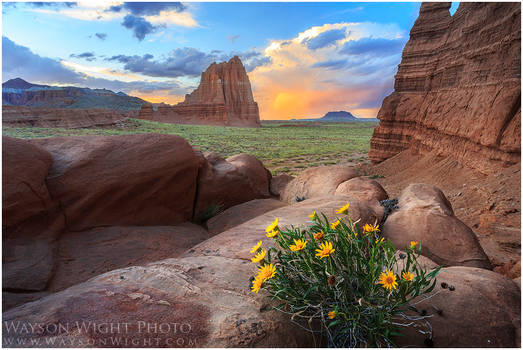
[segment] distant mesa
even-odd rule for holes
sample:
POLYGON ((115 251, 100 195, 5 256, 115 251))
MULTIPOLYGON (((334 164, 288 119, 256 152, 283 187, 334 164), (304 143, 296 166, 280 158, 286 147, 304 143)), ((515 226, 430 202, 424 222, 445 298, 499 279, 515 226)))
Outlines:
POLYGON ((202 73, 200 84, 196 90, 185 96, 185 100, 177 105, 171 106, 160 105, 155 108, 150 104, 143 104, 138 118, 148 120, 179 124, 190 124, 213 125, 256 127, 260 126, 260 122, 258 106, 254 100, 249 79, 241 60, 236 56, 227 62, 213 63, 202 73))
POLYGON ((375 118, 360 118, 355 116, 351 113, 346 111, 333 111, 326 113, 323 117, 319 118, 295 119, 290 119, 293 121, 306 121, 329 122, 359 122, 363 121, 372 122, 378 122, 379 120, 375 118))
POLYGON ((104 89, 94 89, 68 86, 64 87, 33 84, 20 78, 15 78, 7 81, 2 84, 2 105, 15 106, 31 107, 51 109, 104 109, 125 112, 134 111, 138 111, 145 101, 137 97, 133 97, 121 92, 116 93, 110 90, 104 89))
POLYGON ((320 119, 324 121, 357 121, 355 120, 359 119, 349 112, 345 111, 332 111, 327 113, 321 118, 320 119))

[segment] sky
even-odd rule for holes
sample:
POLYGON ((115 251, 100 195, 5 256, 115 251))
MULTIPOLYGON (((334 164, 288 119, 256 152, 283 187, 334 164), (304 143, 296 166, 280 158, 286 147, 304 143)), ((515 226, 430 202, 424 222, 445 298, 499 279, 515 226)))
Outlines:
POLYGON ((153 102, 177 103, 198 86, 200 75, 211 63, 225 61, 237 54, 245 65, 260 112, 261 119, 317 118, 330 111, 346 110, 360 117, 375 117, 384 97, 392 92, 394 75, 411 28, 418 15, 420 3, 294 2, 201 3, 147 2, 117 2, 92 0, 87 2, 50 2, 2 3, 2 81, 18 77, 33 83, 101 88, 123 92, 153 102))

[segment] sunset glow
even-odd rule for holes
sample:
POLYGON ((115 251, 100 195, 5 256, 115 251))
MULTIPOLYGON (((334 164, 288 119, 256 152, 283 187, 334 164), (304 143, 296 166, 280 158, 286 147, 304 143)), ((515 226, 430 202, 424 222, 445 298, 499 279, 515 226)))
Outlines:
POLYGON ((160 3, 81 2, 68 3, 3 3, 3 81, 18 77, 34 83, 99 88, 122 92, 155 103, 177 104, 198 85, 200 74, 213 62, 226 61, 236 54, 240 57, 248 73, 255 99, 258 103, 261 119, 319 118, 329 111, 347 110, 360 117, 375 117, 384 97, 392 91, 394 77, 404 44, 408 39, 408 31, 416 17, 420 3, 160 3), (407 17, 393 15, 407 11, 407 17))

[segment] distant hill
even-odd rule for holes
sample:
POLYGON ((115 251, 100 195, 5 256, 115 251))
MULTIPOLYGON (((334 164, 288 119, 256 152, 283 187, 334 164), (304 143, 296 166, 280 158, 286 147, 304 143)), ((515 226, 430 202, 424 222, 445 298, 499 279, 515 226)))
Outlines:
POLYGON ((20 78, 15 78, 7 81, 2 84, 2 104, 7 105, 31 107, 52 108, 77 108, 82 109, 99 108, 113 110, 126 111, 139 110, 142 104, 147 102, 139 98, 128 95, 122 92, 116 93, 110 90, 102 89, 95 89, 74 87, 70 86, 66 87, 32 84, 20 78))
POLYGON ((348 121, 356 121, 359 119, 353 115, 349 112, 343 111, 332 111, 327 113, 321 118, 318 118, 322 121, 323 121, 343 122, 348 121))
POLYGON ((48 88, 51 86, 43 85, 33 84, 26 81, 20 78, 14 78, 16 79, 11 79, 2 84, 2 88, 19 89, 29 89, 34 87, 39 88, 48 88))
POLYGON ((323 117, 319 118, 297 119, 290 119, 293 121, 306 121, 327 122, 378 122, 379 120, 375 118, 359 118, 355 116, 351 113, 346 111, 333 111, 326 113, 323 117))

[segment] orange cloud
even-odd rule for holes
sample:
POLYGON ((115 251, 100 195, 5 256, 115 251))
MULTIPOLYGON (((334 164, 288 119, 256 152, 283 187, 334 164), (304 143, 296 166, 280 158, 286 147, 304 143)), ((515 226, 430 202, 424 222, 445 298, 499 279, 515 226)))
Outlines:
POLYGON ((294 118, 319 117, 330 111, 346 110, 360 117, 375 117, 379 109, 380 99, 384 92, 392 88, 392 75, 397 63, 394 58, 386 57, 349 57, 340 50, 350 40, 372 37, 391 39, 401 37, 401 31, 392 25, 384 25, 373 23, 338 23, 312 27, 288 40, 272 40, 263 52, 265 56, 271 58, 271 64, 257 67, 249 75, 255 99, 259 105, 261 119, 282 120, 294 118), (327 44, 311 48, 307 43, 327 31, 345 30, 345 38, 338 38, 327 44), (336 68, 321 63, 330 61, 342 63, 336 68))
POLYGON ((183 101, 185 96, 178 96, 169 94, 169 90, 156 90, 150 93, 146 93, 138 91, 130 91, 129 95, 138 97, 149 102, 154 103, 165 103, 173 105, 183 101))

